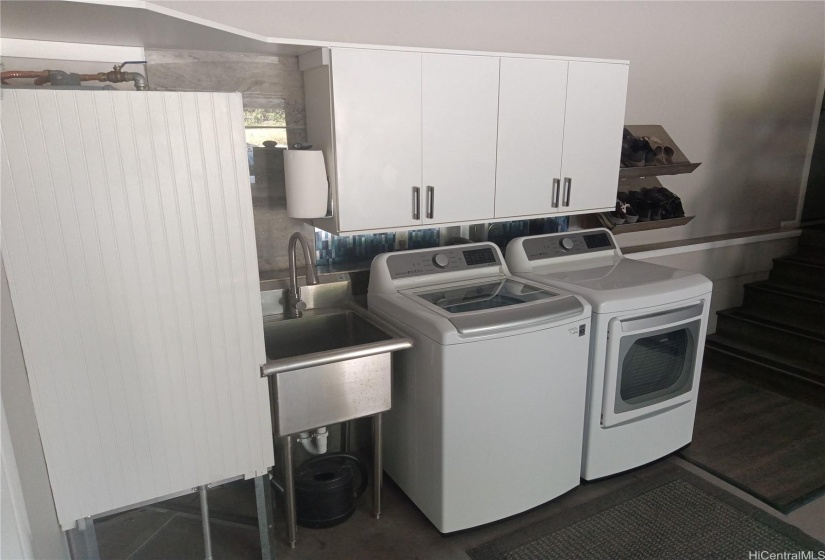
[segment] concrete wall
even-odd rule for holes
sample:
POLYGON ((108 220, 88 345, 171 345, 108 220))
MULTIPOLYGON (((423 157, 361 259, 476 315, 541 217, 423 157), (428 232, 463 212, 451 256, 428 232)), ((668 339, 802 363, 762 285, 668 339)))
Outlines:
POLYGON ((153 3, 267 36, 377 44, 623 59, 631 61, 626 118, 628 124, 662 124, 692 161, 704 162, 693 174, 662 178, 663 184, 682 198, 686 211, 697 218, 687 226, 623 235, 621 241, 624 246, 778 227, 781 221, 795 221, 823 66, 825 54, 825 2, 769 2, 658 2, 636 1, 610 2, 215 2, 160 1, 153 3))

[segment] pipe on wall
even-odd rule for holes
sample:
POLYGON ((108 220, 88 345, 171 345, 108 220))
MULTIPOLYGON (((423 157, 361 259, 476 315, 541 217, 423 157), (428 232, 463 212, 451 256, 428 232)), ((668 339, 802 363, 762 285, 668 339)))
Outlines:
POLYGON ((143 74, 136 72, 125 72, 121 69, 128 64, 144 63, 135 61, 127 61, 118 66, 114 66, 112 71, 92 74, 84 74, 68 73, 58 70, 26 71, 17 70, 3 71, 0 75, 0 84, 9 85, 7 80, 17 78, 33 78, 35 87, 50 83, 54 86, 78 86, 85 81, 93 81, 117 83, 133 82, 136 90, 143 91, 148 89, 148 81, 143 74))

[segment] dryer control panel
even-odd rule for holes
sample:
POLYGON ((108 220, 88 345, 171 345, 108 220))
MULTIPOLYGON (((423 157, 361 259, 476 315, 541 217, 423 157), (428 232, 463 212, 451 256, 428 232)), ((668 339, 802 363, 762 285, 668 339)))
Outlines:
POLYGON ((528 238, 523 240, 523 249, 529 261, 567 257, 574 255, 589 254, 604 251, 612 251, 616 249, 615 241, 610 233, 605 230, 590 231, 586 230, 547 235, 528 238))
POLYGON ((501 255, 495 246, 484 244, 483 246, 449 247, 440 247, 422 251, 400 252, 387 257, 386 263, 392 279, 405 278, 486 267, 497 267, 501 265, 501 255))

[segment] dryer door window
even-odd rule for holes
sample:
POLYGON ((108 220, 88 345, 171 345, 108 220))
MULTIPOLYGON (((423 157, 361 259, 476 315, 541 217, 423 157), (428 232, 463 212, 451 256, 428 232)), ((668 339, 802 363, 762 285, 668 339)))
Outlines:
POLYGON ((655 403, 689 391, 691 387, 690 379, 695 361, 695 339, 691 328, 682 327, 675 330, 662 332, 634 339, 630 337, 623 341, 621 352, 621 364, 619 372, 619 392, 615 408, 616 412, 622 412, 655 403))
POLYGON ((683 405, 691 400, 696 376, 704 302, 649 315, 611 319, 609 324, 602 412, 602 425, 606 427, 621 424, 636 418, 683 405))

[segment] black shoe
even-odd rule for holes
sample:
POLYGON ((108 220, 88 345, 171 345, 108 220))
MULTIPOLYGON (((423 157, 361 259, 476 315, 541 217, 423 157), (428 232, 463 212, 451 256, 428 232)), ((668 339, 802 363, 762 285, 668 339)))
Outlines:
POLYGON ((651 220, 651 207, 650 205, 642 193, 638 191, 629 191, 627 194, 627 202, 631 205, 638 215, 638 221, 643 222, 651 220))
POLYGON ((655 158, 656 156, 648 141, 635 137, 627 128, 623 128, 623 135, 621 157, 621 163, 628 167, 638 167, 656 165, 655 158))
POLYGON ((624 127, 623 134, 621 157, 621 163, 628 167, 641 167, 645 165, 645 154, 640 140, 630 133, 628 129, 624 127))

